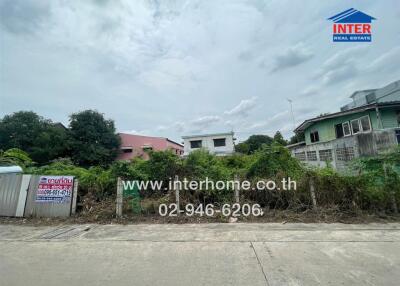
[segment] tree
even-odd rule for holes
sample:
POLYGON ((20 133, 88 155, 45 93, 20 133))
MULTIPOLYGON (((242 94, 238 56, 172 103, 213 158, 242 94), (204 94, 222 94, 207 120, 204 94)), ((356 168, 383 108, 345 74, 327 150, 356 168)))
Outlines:
POLYGON ((249 146, 246 142, 242 142, 236 145, 235 146, 235 151, 239 153, 245 154, 249 154, 249 146))
POLYGON ((12 148, 18 148, 27 152, 34 144, 35 139, 38 135, 43 129, 44 119, 40 117, 35 113, 31 111, 20 111, 14 113, 10 115, 5 115, 4 117, 0 122, 0 149, 6 150, 12 148))
POLYGON ((273 142, 273 140, 270 136, 266 135, 251 135, 247 140, 243 142, 236 145, 236 151, 242 153, 247 154, 251 154, 260 149, 264 144, 269 145, 273 142))
POLYGON ((285 140, 280 132, 281 131, 277 131, 274 136, 273 139, 276 142, 284 146, 288 145, 287 144, 287 141, 285 140))
POLYGON ((45 119, 34 112, 30 111, 21 111, 5 116, 0 122, 0 149, 6 150, 12 148, 17 148, 27 152, 34 161, 40 164, 44 164, 52 160, 66 155, 67 147, 67 133, 65 128, 56 125, 50 120, 45 119))
POLYGON ((34 161, 40 164, 44 164, 56 159, 67 157, 69 156, 68 149, 68 133, 65 127, 58 126, 53 124, 45 124, 44 130, 38 134, 34 141, 34 145, 30 148, 29 152, 34 161))
POLYGON ((75 163, 81 166, 91 166, 95 165, 108 166, 116 157, 119 151, 120 139, 116 132, 113 120, 105 119, 102 113, 92 110, 86 110, 81 112, 75 113, 70 116, 69 134, 70 136, 70 144, 72 159, 75 163))
POLYGON ((289 143, 289 144, 293 144, 305 141, 305 137, 304 133, 296 133, 295 135, 290 138, 289 143))

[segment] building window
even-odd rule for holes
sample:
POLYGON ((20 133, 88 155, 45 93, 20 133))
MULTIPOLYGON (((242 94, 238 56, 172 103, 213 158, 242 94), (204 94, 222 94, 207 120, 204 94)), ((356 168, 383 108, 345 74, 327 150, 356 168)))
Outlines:
POLYGON ((360 122, 361 128, 363 132, 367 132, 371 131, 371 125, 370 121, 369 116, 365 116, 360 118, 360 122))
POLYGON ((400 125, 400 110, 398 110, 396 111, 397 119, 397 123, 399 127, 400 125))
POLYGON ((144 152, 149 152, 153 150, 153 147, 151 146, 143 146, 142 148, 144 152))
POLYGON ((345 122, 341 125, 343 126, 343 130, 344 136, 350 136, 351 134, 350 126, 349 122, 345 122))
POLYGON ((351 121, 351 123, 352 133, 355 134, 362 132, 367 132, 371 131, 371 123, 368 115, 351 121))
POLYGON ((351 132, 349 122, 345 122, 340 124, 335 125, 336 134, 336 138, 340 138, 348 136, 352 135, 351 134, 351 132))
POLYGON ((132 153, 133 151, 133 149, 131 148, 123 148, 122 151, 124 153, 132 153))
POLYGON ((319 155, 320 161, 331 161, 333 160, 332 151, 331 149, 327 149, 325 150, 321 150, 319 151, 319 155))
POLYGON ((226 140, 225 138, 222 138, 218 139, 213 139, 214 145, 214 147, 221 147, 226 146, 226 140))
POLYGON ((354 151, 353 147, 345 147, 341 148, 337 148, 336 151, 336 156, 338 161, 349 161, 353 159, 354 157, 354 151))
POLYGON ((352 134, 356 134, 360 132, 361 132, 360 126, 360 122, 359 119, 355 119, 357 120, 352 120, 351 123, 352 134))
POLYGON ((190 141, 190 147, 193 149, 197 148, 201 148, 202 146, 202 140, 192 140, 194 141, 190 141))
POLYGON ((336 126, 335 124, 336 138, 342 138, 344 135, 343 125, 341 124, 337 124, 336 126))
POLYGON ((398 130, 395 130, 395 134, 397 139, 398 144, 400 144, 400 129, 396 129, 398 130))
POLYGON ((317 155, 316 151, 307 151, 307 160, 310 161, 317 161, 317 155))
POLYGON ((312 143, 320 141, 319 140, 319 136, 318 131, 313 131, 315 132, 311 132, 310 135, 310 139, 312 143))
POLYGON ((301 161, 306 161, 306 157, 305 152, 300 152, 293 154, 296 156, 294 157, 301 161))

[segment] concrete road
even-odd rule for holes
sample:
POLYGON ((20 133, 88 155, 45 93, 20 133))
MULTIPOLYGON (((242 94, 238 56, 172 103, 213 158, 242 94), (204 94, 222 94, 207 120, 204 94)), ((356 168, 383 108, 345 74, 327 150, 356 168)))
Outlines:
POLYGON ((323 224, 197 224, 191 225, 64 225, 53 227, 41 227, 6 225, 0 225, 0 285, 8 286, 17 285, 55 285, 60 286, 85 285, 395 285, 399 285, 400 277, 400 224, 377 224, 357 225, 323 224))

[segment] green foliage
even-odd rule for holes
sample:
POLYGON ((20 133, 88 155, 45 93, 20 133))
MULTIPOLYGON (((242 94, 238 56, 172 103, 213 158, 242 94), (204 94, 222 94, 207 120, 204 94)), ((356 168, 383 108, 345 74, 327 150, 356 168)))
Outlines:
POLYGON ((175 155, 172 151, 168 150, 166 151, 154 151, 150 152, 150 159, 146 163, 146 169, 148 173, 148 177, 154 180, 167 181, 173 178, 177 174, 181 173, 181 163, 179 157, 175 155))
POLYGON ((239 175, 244 178, 246 174, 251 165, 254 161, 255 160, 255 156, 250 156, 238 153, 235 153, 234 155, 221 157, 220 159, 223 165, 233 173, 239 175))
POLYGON ((236 145, 235 148, 236 151, 245 154, 251 154, 260 149, 264 144, 269 145, 273 142, 273 138, 272 138, 267 135, 251 135, 247 140, 243 142, 236 145))
POLYGON ((29 150, 33 144, 36 137, 42 132, 44 122, 44 119, 40 117, 35 113, 31 111, 20 111, 10 115, 6 115, 0 122, 0 149, 18 148, 25 151, 29 150))
POLYGON ((246 142, 242 142, 236 145, 235 146, 235 151, 242 154, 249 154, 250 152, 250 148, 249 144, 246 143, 246 142))
POLYGON ((17 148, 12 148, 5 151, 4 152, 0 150, 0 166, 4 166, 17 165, 23 168, 24 168, 32 164, 32 160, 27 153, 17 148))
POLYGON ((373 157, 367 157, 358 159, 353 162, 353 172, 357 172, 364 180, 366 182, 365 186, 365 190, 362 194, 366 207, 379 209, 392 208, 396 201, 400 201, 400 146, 390 151, 373 157))
POLYGON ((106 120, 102 114, 96 111, 90 110, 86 110, 81 112, 72 114, 70 117, 70 143, 72 159, 77 165, 84 166, 90 166, 99 165, 104 167, 110 165, 117 156, 120 143, 119 137, 116 133, 113 120, 106 120))
POLYGON ((300 133, 296 133, 294 136, 293 135, 290 139, 288 143, 289 144, 293 144, 305 141, 305 137, 304 132, 300 133))
POLYGON ((53 159, 65 156, 68 147, 66 130, 62 127, 56 125, 49 120, 44 119, 31 111, 21 111, 5 116, 0 122, 0 149, 6 150, 12 148, 17 148, 27 152, 34 161, 40 164, 46 163, 53 159))
POLYGON ((254 162, 251 165, 247 173, 248 177, 252 177, 271 178, 275 176, 279 173, 285 176, 294 178, 298 178, 302 172, 302 168, 298 160, 292 157, 288 149, 279 144, 274 142, 271 146, 265 146, 260 150, 254 154, 255 158, 254 162))
POLYGON ((278 143, 284 146, 288 145, 287 144, 287 142, 283 137, 280 131, 277 131, 274 136, 273 139, 273 141, 278 143))
POLYGON ((116 178, 119 177, 124 180, 146 180, 148 179, 148 175, 146 172, 146 166, 144 166, 148 163, 142 159, 138 158, 137 158, 130 162, 126 161, 115 161, 110 167, 111 175, 116 178))

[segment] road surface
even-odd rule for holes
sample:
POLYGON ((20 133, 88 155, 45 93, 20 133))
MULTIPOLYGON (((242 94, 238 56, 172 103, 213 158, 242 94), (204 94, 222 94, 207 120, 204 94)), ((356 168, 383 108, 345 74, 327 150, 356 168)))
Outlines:
POLYGON ((354 225, 331 224, 253 224, 124 225, 82 225, 34 226, 0 225, 0 285, 10 286, 43 285, 59 286, 92 285, 252 285, 399 285, 400 277, 400 224, 376 224, 354 225))

